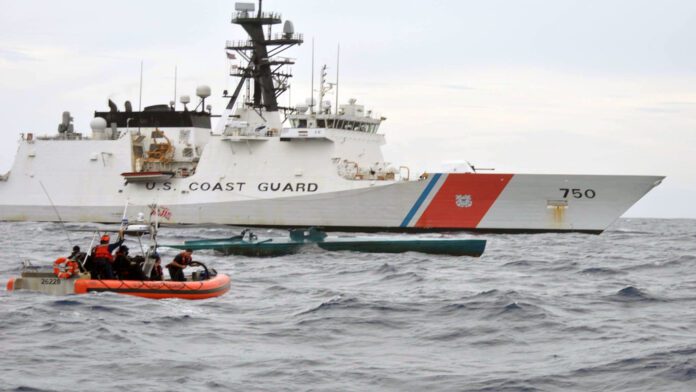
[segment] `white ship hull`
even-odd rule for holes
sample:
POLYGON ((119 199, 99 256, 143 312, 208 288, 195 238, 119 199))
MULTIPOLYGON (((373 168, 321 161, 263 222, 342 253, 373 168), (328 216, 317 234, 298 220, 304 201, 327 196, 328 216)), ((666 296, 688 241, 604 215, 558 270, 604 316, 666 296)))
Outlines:
POLYGON ((63 220, 77 222, 120 222, 124 204, 129 203, 132 211, 144 211, 150 203, 166 206, 172 214, 163 223, 180 224, 225 224, 247 226, 294 227, 317 226, 328 228, 363 230, 468 230, 521 232, 560 231, 601 232, 663 179, 655 176, 544 175, 522 174, 484 174, 470 173, 430 174, 427 178, 413 181, 350 181, 339 177, 333 172, 300 175, 301 170, 295 164, 313 165, 310 158, 294 161, 292 155, 302 156, 310 141, 282 142, 277 140, 256 141, 262 145, 238 150, 236 164, 208 167, 206 162, 231 161, 229 141, 214 137, 209 142, 199 164, 198 174, 185 178, 176 178, 163 182, 127 183, 120 174, 131 169, 128 138, 112 141, 22 141, 15 167, 6 181, 0 183, 0 219, 8 221, 58 221, 57 210, 63 220), (254 169, 256 155, 266 156, 280 151, 260 153, 264 149, 281 149, 289 164, 265 170, 254 169))

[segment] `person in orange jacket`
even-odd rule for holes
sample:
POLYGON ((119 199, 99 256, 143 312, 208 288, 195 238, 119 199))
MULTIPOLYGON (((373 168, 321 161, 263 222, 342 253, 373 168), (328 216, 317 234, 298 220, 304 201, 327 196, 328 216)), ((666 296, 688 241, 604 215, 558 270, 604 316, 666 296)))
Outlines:
POLYGON ((100 244, 95 247, 92 251, 91 258, 92 256, 92 271, 90 271, 92 275, 92 279, 114 279, 113 266, 114 259, 112 252, 117 248, 121 246, 124 241, 123 230, 119 230, 119 234, 118 241, 109 245, 110 237, 107 233, 103 235, 100 240, 100 244))

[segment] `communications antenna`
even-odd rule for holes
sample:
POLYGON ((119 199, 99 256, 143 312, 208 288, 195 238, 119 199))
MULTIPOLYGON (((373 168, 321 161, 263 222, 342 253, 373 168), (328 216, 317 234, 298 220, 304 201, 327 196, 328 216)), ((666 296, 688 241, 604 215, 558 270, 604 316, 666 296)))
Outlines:
POLYGON ((292 75, 290 70, 284 68, 295 63, 293 59, 276 57, 289 48, 303 43, 303 34, 295 34, 293 23, 285 20, 282 33, 272 34, 271 26, 283 23, 280 13, 262 12, 262 1, 260 0, 258 12, 255 12, 255 3, 235 3, 235 11, 231 23, 241 26, 249 36, 248 40, 227 42, 226 49, 239 55, 242 64, 232 70, 231 75, 240 78, 236 88, 229 100, 226 109, 231 110, 236 104, 241 91, 248 80, 253 86, 253 95, 245 105, 250 106, 259 111, 275 112, 279 110, 292 110, 291 108, 278 106, 278 97, 288 90, 289 86, 288 82, 292 75), (268 34, 263 34, 266 27, 268 34))

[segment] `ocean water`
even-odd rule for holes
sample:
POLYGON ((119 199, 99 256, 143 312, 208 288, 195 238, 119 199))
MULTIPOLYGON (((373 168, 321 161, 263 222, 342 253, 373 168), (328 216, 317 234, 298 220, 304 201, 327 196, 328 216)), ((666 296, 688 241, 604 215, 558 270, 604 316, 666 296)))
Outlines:
MULTIPOLYGON (((151 300, 106 293, 64 297, 0 290, 0 390, 21 391, 217 391, 426 391, 696 391, 696 220, 622 219, 603 234, 478 235, 489 240, 482 258, 436 256, 414 253, 395 255, 308 250, 293 256, 263 259, 221 256, 199 251, 194 257, 233 277, 232 289, 223 297, 203 301, 151 300)), ((20 272, 22 259, 45 265, 70 250, 60 225, 45 223, 0 223, 0 242, 4 260, 0 265, 1 285, 20 272)), ((193 228, 161 230, 160 243, 229 235, 230 228, 193 228)), ((89 233, 71 233, 72 240, 88 247, 89 233)), ((164 251, 166 261, 176 252, 164 251)), ((449 236, 472 237, 468 233, 449 236)))

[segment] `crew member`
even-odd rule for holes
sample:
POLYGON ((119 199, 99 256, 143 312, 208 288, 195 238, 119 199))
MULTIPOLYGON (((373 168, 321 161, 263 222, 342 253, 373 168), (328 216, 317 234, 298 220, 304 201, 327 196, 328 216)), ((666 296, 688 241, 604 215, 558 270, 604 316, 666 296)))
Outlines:
POLYGON ((110 240, 110 236, 106 234, 101 237, 99 245, 95 247, 92 253, 93 262, 92 279, 114 279, 114 275, 112 265, 114 261, 112 253, 115 249, 121 246, 124 240, 123 235, 123 230, 119 230, 119 234, 118 241, 112 244, 109 244, 110 240))
POLYGON ((85 268, 83 266, 86 257, 86 253, 81 251, 80 247, 76 245, 76 246, 73 247, 72 252, 68 257, 69 261, 70 260, 76 261, 79 267, 80 271, 81 272, 85 272, 85 268))
POLYGON ((187 249, 183 252, 182 252, 175 257, 173 261, 166 266, 169 272, 172 281, 186 281, 185 276, 183 270, 191 263, 193 250, 191 249, 187 249))
POLYGON ((116 276, 121 280, 127 280, 129 279, 130 259, 128 256, 129 248, 125 245, 121 245, 117 250, 114 257, 113 268, 116 276))
POLYGON ((155 281, 160 281, 164 280, 163 271, 161 264, 161 258, 158 253, 153 253, 150 257, 154 258, 155 262, 150 275, 150 280, 155 281))

